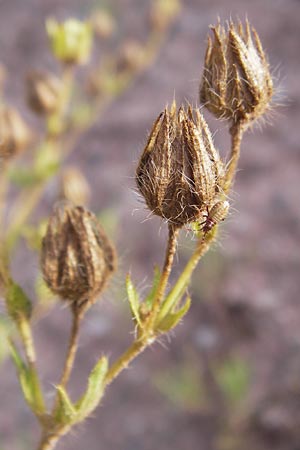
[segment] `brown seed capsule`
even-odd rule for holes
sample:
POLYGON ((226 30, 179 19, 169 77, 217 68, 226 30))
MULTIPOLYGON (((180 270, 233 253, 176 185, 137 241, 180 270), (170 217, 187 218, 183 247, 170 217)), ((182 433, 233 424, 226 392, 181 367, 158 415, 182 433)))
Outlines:
POLYGON ((190 106, 185 110, 182 106, 177 112, 175 102, 170 110, 166 109, 159 116, 154 124, 146 146, 140 160, 136 173, 137 185, 149 208, 154 214, 166 219, 177 226, 182 226, 197 219, 202 211, 207 205, 211 205, 216 195, 222 187, 224 172, 223 164, 217 151, 214 146, 207 124, 199 111, 193 111, 190 106))
POLYGON ((111 13, 108 10, 102 9, 94 11, 90 19, 90 22, 95 33, 95 35, 102 39, 106 39, 110 38, 115 31, 116 27, 116 23, 111 13))
POLYGON ((118 72, 127 71, 134 71, 140 68, 144 65, 146 55, 144 46, 137 41, 133 40, 125 41, 121 49, 120 48, 120 53, 117 62, 117 66, 116 68, 118 72))
POLYGON ((9 159, 15 156, 23 151, 27 147, 30 142, 32 138, 32 134, 27 126, 19 114, 15 109, 9 107, 5 107, 0 110, 0 157, 5 159, 9 159))
POLYGON ((75 167, 67 167, 63 172, 61 187, 60 197, 73 203, 77 205, 87 205, 90 197, 90 188, 88 183, 86 179, 83 175, 80 170, 75 167))
POLYGON ((32 110, 38 114, 50 114, 56 112, 60 109, 61 105, 61 100, 63 91, 63 87, 62 83, 59 78, 52 75, 45 73, 37 72, 33 72, 28 75, 26 82, 27 94, 27 98, 28 104, 32 110))
POLYGON ((200 101, 217 117, 231 120, 235 123, 241 121, 249 122, 260 116, 268 109, 273 92, 273 84, 268 64, 259 38, 254 28, 246 21, 245 29, 240 22, 236 25, 230 22, 227 28, 218 23, 216 27, 212 27, 213 38, 208 37, 208 45, 206 53, 204 70, 200 87, 200 101))
POLYGON ((46 234, 42 242, 41 264, 44 279, 51 291, 56 295, 70 302, 72 309, 77 312, 84 310, 93 304, 109 279, 116 267, 116 256, 114 248, 94 215, 82 207, 61 202, 55 209, 49 220, 46 234))

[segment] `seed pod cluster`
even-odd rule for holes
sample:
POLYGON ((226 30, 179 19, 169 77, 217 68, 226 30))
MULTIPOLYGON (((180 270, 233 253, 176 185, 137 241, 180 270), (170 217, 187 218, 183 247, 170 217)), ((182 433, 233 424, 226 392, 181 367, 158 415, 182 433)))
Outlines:
POLYGON ((116 255, 113 246, 95 217, 92 213, 80 206, 73 206, 67 203, 61 202, 55 209, 49 220, 47 231, 42 243, 41 265, 45 282, 53 293, 63 299, 69 301, 72 308, 75 312, 84 310, 93 304, 114 271, 116 266, 116 255))
POLYGON ((217 117, 231 120, 235 123, 241 121, 248 122, 254 120, 265 112, 269 106, 273 91, 273 84, 267 60, 257 33, 247 20, 244 28, 240 22, 236 25, 231 21, 226 28, 219 23, 212 29, 214 38, 208 37, 208 44, 206 53, 204 70, 200 87, 200 101, 217 117))
POLYGON ((210 131, 204 119, 198 110, 193 110, 191 106, 181 107, 177 111, 175 101, 170 109, 166 108, 159 116, 153 126, 146 146, 140 159, 136 173, 137 185, 149 208, 153 213, 169 221, 176 226, 180 227, 199 218, 202 211, 216 202, 216 197, 222 189, 224 173, 224 168, 218 152, 214 146, 210 131))

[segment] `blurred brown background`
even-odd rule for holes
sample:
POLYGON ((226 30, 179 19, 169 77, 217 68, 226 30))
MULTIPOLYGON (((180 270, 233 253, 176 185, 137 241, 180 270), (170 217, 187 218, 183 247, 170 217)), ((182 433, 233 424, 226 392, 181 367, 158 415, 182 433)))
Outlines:
MULTIPOLYGON (((110 220, 117 223, 114 233, 120 256, 120 271, 104 299, 90 311, 85 321, 71 391, 75 395, 81 392, 87 375, 99 355, 106 353, 113 359, 130 343, 132 327, 124 293, 124 274, 130 270, 142 293, 149 285, 154 262, 162 262, 166 227, 154 218, 143 222, 147 214, 134 192, 135 164, 153 120, 174 94, 178 102, 186 100, 196 103, 208 27, 217 20, 247 16, 258 32, 269 57, 278 89, 275 101, 279 106, 265 126, 253 128, 244 139, 240 164, 232 200, 232 213, 222 228, 219 240, 195 273, 191 289, 193 304, 189 314, 170 339, 165 338, 146 351, 108 390, 101 406, 93 417, 58 444, 58 449, 145 450, 168 449, 243 450, 257 449, 300 450, 300 253, 299 249, 300 229, 300 152, 299 143, 300 95, 299 82, 300 2, 296 0, 188 0, 183 2, 182 13, 171 29, 153 65, 137 79, 125 93, 108 107, 104 116, 79 142, 71 158, 89 179, 93 192, 91 208, 96 211, 109 208, 110 220)), ((102 1, 80 0, 0 0, 0 61, 8 68, 7 98, 21 109, 29 122, 36 123, 24 106, 23 76, 31 68, 55 68, 44 31, 45 18, 85 17, 92 9, 104 5, 102 1)), ((28 450, 36 447, 38 426, 21 397, 12 364, 7 359, 1 366, 0 450, 28 450)), ((69 323, 68 312, 59 306, 37 324, 34 329, 41 361, 40 368, 46 389, 51 393, 62 363, 69 323)), ((132 0, 113 0, 107 4, 119 22, 119 35, 142 40, 147 30, 147 13, 152 1, 132 0)), ((24 244, 16 257, 15 269, 26 290, 32 289, 32 274, 37 271, 37 259, 28 259, 28 252, 24 244)), ((215 141, 226 156, 229 142, 225 123, 217 123, 205 113, 215 133, 215 141)), ((187 258, 191 247, 190 237, 183 233, 178 264, 174 271, 174 276, 187 258)), ((43 200, 42 211, 49 211, 56 186, 52 182, 43 200)))

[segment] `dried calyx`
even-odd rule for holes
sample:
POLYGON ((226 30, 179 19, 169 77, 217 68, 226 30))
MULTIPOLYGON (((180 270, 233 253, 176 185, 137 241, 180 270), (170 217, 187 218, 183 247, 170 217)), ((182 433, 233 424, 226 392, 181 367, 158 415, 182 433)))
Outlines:
POLYGON ((69 301, 73 311, 77 313, 85 310, 95 302, 99 294, 103 289, 116 267, 116 256, 114 248, 94 215, 83 207, 75 206, 65 202, 61 202, 55 208, 53 213, 49 220, 46 234, 43 239, 41 261, 43 275, 46 283, 53 293, 63 299, 69 301))
POLYGON ((32 134, 30 130, 19 114, 16 110, 10 107, 3 107, 0 111, 0 157, 7 160, 14 157, 19 154, 28 146, 32 139, 32 134))
POLYGON ((61 100, 63 91, 63 87, 62 83, 59 78, 53 75, 45 73, 35 71, 30 73, 27 77, 26 81, 27 95, 27 100, 29 105, 32 110, 38 114, 51 114, 57 112, 61 107, 61 100))
POLYGON ((204 70, 200 87, 200 100, 216 117, 230 120, 234 123, 241 122, 250 122, 262 115, 268 109, 273 93, 273 84, 268 63, 259 38, 254 28, 252 28, 247 20, 244 28, 240 22, 236 25, 231 21, 227 26, 223 26, 219 23, 214 27, 212 27, 213 37, 208 36, 208 45, 206 53, 204 70))
POLYGON ((143 196, 149 209, 155 214, 165 219, 175 226, 180 227, 190 222, 197 221, 219 201, 222 194, 222 186, 224 179, 224 167, 217 150, 215 149, 210 131, 202 115, 197 109, 193 110, 191 106, 180 107, 177 111, 175 101, 170 109, 166 108, 159 116, 153 126, 146 146, 140 159, 136 173, 136 179, 139 190, 143 196))

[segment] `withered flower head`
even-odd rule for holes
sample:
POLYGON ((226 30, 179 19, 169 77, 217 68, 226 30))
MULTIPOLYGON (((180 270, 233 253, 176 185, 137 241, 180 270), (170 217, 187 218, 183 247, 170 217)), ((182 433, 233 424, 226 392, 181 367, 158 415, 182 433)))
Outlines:
POLYGON ((42 243, 41 265, 44 278, 47 285, 54 294, 70 302, 72 309, 77 312, 86 309, 96 301, 97 297, 116 268, 116 256, 114 248, 96 218, 92 213, 80 206, 74 206, 62 201, 55 209, 49 220, 47 231, 42 243))
POLYGON ((215 197, 222 188, 224 168, 218 152, 215 148, 212 139, 211 134, 203 117, 197 109, 193 111, 190 105, 186 110, 182 106, 177 112, 175 102, 170 109, 166 108, 159 116, 154 124, 146 146, 139 162, 136 174, 137 185, 149 208, 153 213, 169 221, 179 227, 196 220, 204 209, 215 203, 215 197))
POLYGON ((32 134, 30 130, 19 114, 16 110, 10 107, 5 107, 0 110, 0 157, 6 159, 12 158, 23 151, 27 147, 30 142, 32 138, 32 134))
POLYGON ((85 205, 88 203, 90 196, 90 188, 88 183, 86 179, 82 173, 78 168, 71 166, 64 169, 62 178, 60 195, 62 199, 70 201, 74 204, 79 205, 85 205))
POLYGON ((217 117, 231 120, 235 123, 241 121, 248 122, 254 120, 265 112, 269 106, 273 91, 273 84, 268 63, 256 30, 247 21, 244 28, 240 22, 236 25, 231 21, 226 28, 219 23, 212 29, 214 38, 208 37, 208 45, 206 53, 204 71, 200 87, 200 101, 217 117))
POLYGON ((32 110, 38 114, 50 114, 56 112, 60 109, 61 105, 61 100, 63 89, 63 85, 59 78, 53 75, 45 73, 39 72, 33 72, 28 75, 26 82, 27 94, 27 100, 29 105, 32 110))

